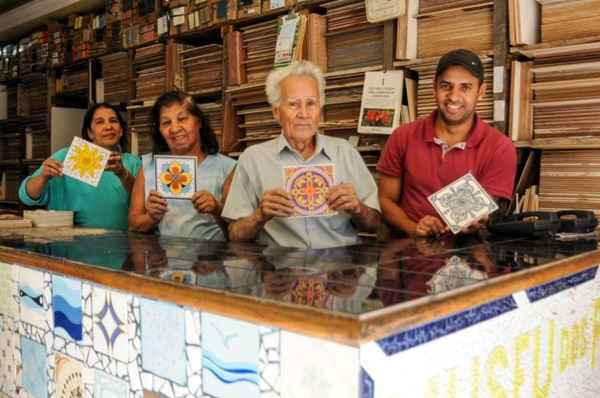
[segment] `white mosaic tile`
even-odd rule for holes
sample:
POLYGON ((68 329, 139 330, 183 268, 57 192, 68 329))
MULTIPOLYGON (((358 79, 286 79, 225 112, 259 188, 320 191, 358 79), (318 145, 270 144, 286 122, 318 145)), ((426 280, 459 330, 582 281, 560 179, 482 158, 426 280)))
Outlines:
POLYGON ((19 267, 0 262, 0 314, 16 318, 18 317, 18 273, 19 267))
POLYGON ((279 392, 280 368, 280 357, 279 353, 280 349, 280 330, 272 328, 260 327, 260 345, 259 354, 260 360, 259 369, 261 397, 268 393, 272 392, 278 394, 279 392))
POLYGON ((9 316, 0 316, 0 391, 12 396, 16 393, 18 383, 17 379, 18 371, 20 367, 19 338, 15 329, 15 323, 9 316))
POLYGON ((281 331, 281 396, 287 398, 295 398, 316 397, 325 398, 358 397, 359 353, 358 349, 327 341, 285 331, 281 331))
POLYGON ((186 310, 185 315, 186 344, 191 345, 201 345, 201 335, 200 314, 199 312, 190 310, 186 310))

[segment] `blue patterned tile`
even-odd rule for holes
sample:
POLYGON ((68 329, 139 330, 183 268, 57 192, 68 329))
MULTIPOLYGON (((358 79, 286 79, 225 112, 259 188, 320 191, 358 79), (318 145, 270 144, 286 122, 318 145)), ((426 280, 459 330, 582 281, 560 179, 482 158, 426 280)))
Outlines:
POLYGON ((54 326, 56 334, 68 340, 78 341, 82 341, 82 311, 81 288, 81 282, 55 275, 53 278, 53 298, 54 326))
POLYGON ((142 362, 143 369, 164 378, 181 385, 187 385, 185 347, 185 319, 184 310, 180 307, 173 305, 145 299, 140 299, 141 322, 142 362))
POLYGON ((370 375, 361 367, 360 382, 361 387, 360 398, 374 398, 375 391, 375 387, 374 382, 370 375))
POLYGON ((130 299, 131 296, 124 294, 106 290, 98 287, 94 287, 92 292, 93 328, 92 332, 93 346, 95 350, 112 358, 126 363, 129 359, 129 352, 128 337, 129 323, 128 318, 130 299))
POLYGON ((22 267, 19 269, 19 276, 20 316, 22 321, 34 325, 43 329, 47 327, 46 323, 47 319, 46 313, 48 306, 44 298, 44 276, 42 272, 22 267))
POLYGON ((389 356, 429 342, 439 338, 456 332, 476 324, 496 317, 512 310, 517 309, 517 304, 511 295, 470 309, 424 325, 378 340, 377 343, 384 352, 389 356))
POLYGON ((35 398, 47 398, 47 389, 48 383, 46 370, 47 366, 46 350, 44 346, 22 336, 21 341, 22 365, 23 365, 22 378, 23 387, 35 398))
POLYGON ((583 283, 595 279, 598 267, 594 267, 594 268, 579 272, 569 276, 532 288, 526 290, 527 298, 528 296, 530 302, 534 302, 550 296, 583 283))
POLYGON ((206 313, 202 313, 202 357, 203 361, 202 384, 204 392, 218 397, 245 398, 257 398, 259 394, 259 378, 258 374, 259 362, 259 333, 258 326, 243 322, 206 313))

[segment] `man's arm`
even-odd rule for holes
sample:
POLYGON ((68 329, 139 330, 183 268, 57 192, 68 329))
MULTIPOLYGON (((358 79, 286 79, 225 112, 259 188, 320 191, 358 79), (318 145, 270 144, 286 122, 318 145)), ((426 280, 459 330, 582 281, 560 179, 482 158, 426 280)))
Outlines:
POLYGON ((336 211, 342 210, 348 212, 351 216, 353 222, 361 231, 370 232, 376 232, 379 226, 381 218, 378 211, 365 205, 359 198, 353 184, 349 183, 345 183, 332 187, 329 192, 327 201, 330 208, 336 211))
POLYGON ((402 177, 394 177, 381 173, 379 180, 379 200, 384 220, 395 229, 402 231, 411 236, 415 234, 417 223, 410 219, 403 209, 398 204, 402 191, 402 177))
POLYGON ((264 226, 267 221, 259 208, 256 210, 249 216, 241 218, 229 224, 228 228, 229 238, 232 241, 248 241, 253 240, 264 226))
POLYGON ((249 216, 240 218, 229 225, 229 237, 231 241, 244 241, 253 240, 258 233, 271 218, 275 216, 282 217, 287 217, 293 214, 294 209, 287 193, 280 188, 270 190, 266 190, 258 208, 249 216))
POLYGON ((355 224, 361 231, 370 232, 375 232, 377 231, 381 221, 381 217, 378 211, 367 206, 360 202, 360 209, 358 213, 352 215, 352 220, 355 224))
POLYGON ((443 221, 437 217, 431 216, 425 216, 416 222, 410 218, 402 208, 398 205, 402 192, 402 178, 390 176, 382 173, 379 180, 379 200, 383 215, 385 221, 395 229, 403 231, 410 236, 427 236, 435 234, 440 234, 446 231, 447 227, 443 221))

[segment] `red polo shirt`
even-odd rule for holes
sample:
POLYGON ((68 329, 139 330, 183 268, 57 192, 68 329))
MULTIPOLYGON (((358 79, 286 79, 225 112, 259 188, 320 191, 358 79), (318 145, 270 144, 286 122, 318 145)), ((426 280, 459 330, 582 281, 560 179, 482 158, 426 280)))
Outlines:
POLYGON ((490 195, 508 199, 512 198, 516 169, 516 150, 511 140, 499 131, 476 117, 474 127, 466 141, 463 149, 455 147, 444 154, 441 145, 433 141, 436 137, 434 125, 437 112, 433 112, 430 116, 397 128, 388 140, 377 166, 379 172, 394 177, 402 177, 403 185, 399 205, 413 221, 418 222, 424 215, 438 215, 427 199, 427 197, 465 174, 469 171, 490 195))

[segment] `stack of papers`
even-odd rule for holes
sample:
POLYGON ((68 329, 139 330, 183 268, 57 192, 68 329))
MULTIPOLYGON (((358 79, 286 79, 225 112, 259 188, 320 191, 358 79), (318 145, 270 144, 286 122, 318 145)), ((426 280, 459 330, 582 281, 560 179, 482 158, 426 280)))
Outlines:
POLYGON ((31 221, 35 227, 56 227, 73 226, 73 212, 71 211, 38 210, 33 211, 24 211, 24 218, 31 221))

